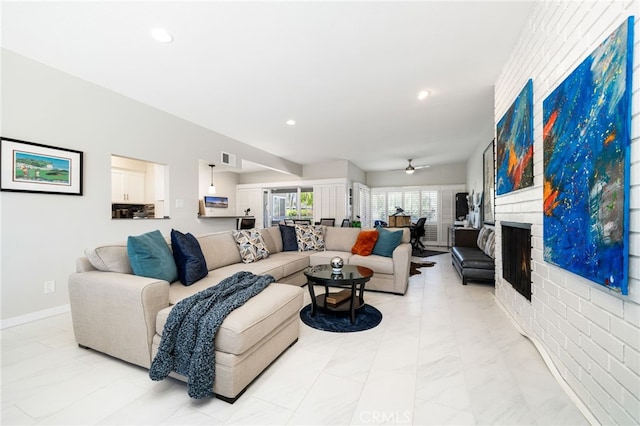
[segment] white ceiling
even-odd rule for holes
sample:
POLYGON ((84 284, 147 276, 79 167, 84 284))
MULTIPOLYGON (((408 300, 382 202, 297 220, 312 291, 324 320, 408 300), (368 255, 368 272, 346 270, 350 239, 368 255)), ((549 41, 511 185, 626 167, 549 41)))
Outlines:
POLYGON ((2 46, 8 49, 300 164, 346 159, 366 171, 403 169, 411 157, 414 165, 437 165, 465 161, 478 143, 490 143, 494 133, 493 86, 525 23, 533 1, 321 2, 223 2, 201 1, 18 2, 2 1, 2 46), (149 36, 154 27, 164 27, 175 37, 172 44, 160 44, 149 36), (420 90, 431 90, 431 96, 422 102, 416 98, 420 90), (298 122, 294 127, 284 124, 289 118, 298 122))

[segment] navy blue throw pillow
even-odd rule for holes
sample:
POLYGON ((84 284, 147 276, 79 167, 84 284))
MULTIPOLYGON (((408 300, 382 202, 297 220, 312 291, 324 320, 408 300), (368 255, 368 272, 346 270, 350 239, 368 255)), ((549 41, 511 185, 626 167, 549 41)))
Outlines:
POLYGON ((279 225, 283 243, 283 251, 298 251, 298 245, 296 236, 295 227, 291 226, 283 225, 279 225))
POLYGON ((178 277, 182 284, 188 286, 207 276, 208 271, 205 259, 200 246, 196 238, 190 233, 184 234, 174 229, 171 232, 171 241, 175 262, 178 272, 178 277))

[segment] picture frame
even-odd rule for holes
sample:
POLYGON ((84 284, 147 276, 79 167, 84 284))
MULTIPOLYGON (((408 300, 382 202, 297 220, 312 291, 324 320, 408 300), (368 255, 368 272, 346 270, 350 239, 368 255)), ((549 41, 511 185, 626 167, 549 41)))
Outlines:
POLYGON ((0 137, 0 191, 5 191, 35 193, 42 193, 83 196, 83 152, 69 149, 4 137, 0 137))
POLYGON ((205 195, 204 200, 205 207, 212 208, 228 208, 228 204, 229 202, 228 197, 212 196, 206 196, 205 195))
POLYGON ((631 159, 632 109, 633 86, 632 82, 634 17, 630 16, 621 24, 559 83, 557 87, 543 100, 543 260, 624 296, 629 294, 629 276, 630 218, 631 159))
POLYGON ((515 100, 496 125, 495 153, 496 163, 495 167, 496 183, 496 195, 501 196, 515 191, 533 186, 534 179, 533 162, 534 143, 533 104, 533 80, 529 79, 515 100))
POLYGON ((491 225, 495 224, 495 149, 495 138, 485 150, 483 154, 483 222, 491 225))

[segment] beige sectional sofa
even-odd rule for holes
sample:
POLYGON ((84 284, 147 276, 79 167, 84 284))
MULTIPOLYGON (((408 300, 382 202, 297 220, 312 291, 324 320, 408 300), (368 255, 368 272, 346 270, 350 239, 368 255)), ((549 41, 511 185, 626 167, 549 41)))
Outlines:
MULTIPOLYGON (((404 228, 401 244, 393 251, 392 257, 351 255, 351 249, 360 231, 356 228, 323 227, 325 251, 284 251, 279 227, 260 230, 270 256, 252 263, 243 263, 231 231, 204 235, 197 237, 209 271, 206 277, 189 286, 183 284, 134 275, 129 262, 126 243, 105 245, 85 251, 86 256, 77 259, 77 272, 71 275, 69 281, 70 304, 76 341, 82 347, 90 348, 148 369, 160 343, 165 322, 173 306, 181 300, 218 283, 223 279, 241 271, 272 275, 276 281, 225 318, 214 340, 216 377, 213 390, 217 397, 229 401, 234 401, 255 378, 288 347, 297 341, 299 334, 299 312, 303 306, 303 285, 307 283, 303 271, 307 266, 328 263, 330 258, 337 255, 344 259, 345 263, 368 267, 374 270, 374 275, 365 289, 401 294, 405 293, 408 285, 411 251, 409 230, 404 228)), ((172 372, 180 380, 187 379, 172 372)))

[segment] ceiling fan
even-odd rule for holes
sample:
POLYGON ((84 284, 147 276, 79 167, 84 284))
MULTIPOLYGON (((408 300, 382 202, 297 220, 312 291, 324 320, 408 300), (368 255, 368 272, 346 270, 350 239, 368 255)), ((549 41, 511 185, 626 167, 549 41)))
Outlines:
POLYGON ((413 159, 408 159, 408 166, 404 169, 407 174, 413 174, 416 170, 430 167, 429 165, 419 166, 413 166, 412 163, 413 159))

